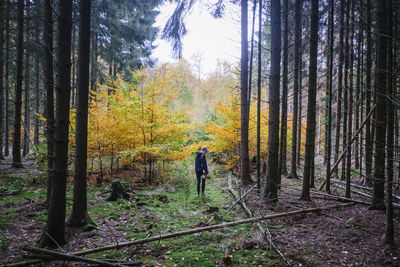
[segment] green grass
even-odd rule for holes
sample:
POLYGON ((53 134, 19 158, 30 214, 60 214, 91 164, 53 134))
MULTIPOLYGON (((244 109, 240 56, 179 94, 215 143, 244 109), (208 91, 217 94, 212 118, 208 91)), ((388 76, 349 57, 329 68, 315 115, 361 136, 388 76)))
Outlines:
MULTIPOLYGON (((207 180, 205 196, 197 197, 196 186, 196 179, 193 169, 192 162, 181 162, 174 167, 170 179, 161 185, 140 189, 135 188, 132 198, 128 200, 120 199, 114 202, 105 201, 109 193, 104 193, 105 187, 93 186, 88 188, 88 209, 91 219, 100 224, 113 222, 117 226, 111 230, 124 235, 125 240, 135 240, 144 238, 150 234, 154 236, 167 233, 187 230, 207 224, 216 224, 241 219, 241 213, 237 214, 232 211, 221 218, 232 202, 230 195, 223 189, 226 178, 215 169, 211 169, 212 179, 207 180), (209 212, 210 207, 218 207, 219 211, 209 212)), ((123 260, 134 258, 149 266, 159 265, 172 266, 215 266, 215 264, 233 264, 237 266, 259 265, 264 266, 279 266, 282 262, 266 248, 243 249, 243 242, 256 238, 254 234, 256 228, 250 223, 233 227, 178 237, 151 243, 147 247, 146 253, 143 252, 143 245, 120 250, 112 250, 90 255, 91 258, 103 258, 123 260)), ((26 188, 21 194, 0 199, 0 207, 9 203, 21 203, 26 198, 37 200, 45 200, 46 189, 42 184, 42 188, 26 188)), ((28 178, 2 178, 0 186, 6 186, 7 190, 27 185, 28 178)), ((0 217, 0 229, 13 227, 12 222, 16 215, 15 206, 8 209, 7 216, 0 217)), ((67 185, 67 219, 71 210, 72 200, 72 185, 67 185)), ((45 224, 46 214, 42 213, 31 218, 41 225, 45 224)), ((3 247, 7 245, 5 236, 3 247)), ((299 183, 296 179, 292 183, 299 183)))

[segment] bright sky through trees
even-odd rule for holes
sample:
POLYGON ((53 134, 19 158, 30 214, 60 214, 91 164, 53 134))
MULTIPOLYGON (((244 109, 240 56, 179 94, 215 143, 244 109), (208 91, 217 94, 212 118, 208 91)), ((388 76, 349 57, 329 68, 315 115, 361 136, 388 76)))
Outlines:
MULTIPOLYGON (((192 12, 186 17, 186 27, 188 31, 186 35, 183 39, 183 57, 192 62, 193 56, 200 54, 202 58, 201 67, 201 71, 202 75, 215 71, 218 61, 225 61, 236 64, 239 60, 240 50, 240 44, 239 7, 231 4, 227 4, 224 19, 214 19, 210 13, 209 7, 212 1, 201 1, 194 6, 192 12)), ((158 59, 159 63, 163 63, 173 61, 171 45, 164 40, 158 38, 154 44, 158 46, 153 52, 153 57, 158 59)), ((160 12, 155 25, 162 30, 166 22, 174 11, 175 5, 167 3, 160 7, 160 12)))

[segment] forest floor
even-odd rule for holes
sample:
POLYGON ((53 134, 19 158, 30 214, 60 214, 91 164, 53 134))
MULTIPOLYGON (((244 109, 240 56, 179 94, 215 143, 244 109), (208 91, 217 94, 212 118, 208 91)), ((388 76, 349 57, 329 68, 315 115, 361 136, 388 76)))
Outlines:
MULTIPOLYGON (((255 224, 244 224, 232 227, 173 238, 151 243, 90 254, 89 258, 103 258, 127 261, 137 261, 140 266, 211 266, 220 265, 245 266, 285 266, 287 261, 293 266, 400 266, 400 249, 391 250, 384 244, 385 216, 384 211, 369 211, 366 205, 358 204, 352 206, 315 213, 310 213, 284 217, 262 222, 261 226, 271 234, 270 238, 262 236, 255 224), (269 241, 283 254, 284 260, 276 251, 269 241)), ((196 180, 190 163, 181 163, 175 166, 170 179, 159 185, 151 186, 136 183, 135 172, 124 172, 118 176, 132 197, 128 200, 120 199, 114 202, 105 201, 110 193, 110 186, 88 186, 88 207, 91 218, 98 224, 97 229, 86 232, 76 228, 67 228, 67 236, 68 244, 62 247, 63 252, 73 252, 109 244, 113 244, 220 223, 236 221, 247 217, 238 204, 228 214, 226 211, 234 201, 228 192, 228 178, 235 189, 239 192, 238 179, 216 166, 212 166, 212 179, 207 181, 206 195, 197 197, 195 186, 196 180)), ((6 161, 0 164, 0 264, 24 261, 22 246, 34 246, 44 227, 46 218, 45 189, 45 176, 39 172, 32 161, 24 162, 26 168, 19 170, 10 169, 10 164, 6 161)), ((314 207, 321 207, 339 204, 337 200, 330 200, 319 197, 312 197, 312 202, 300 201, 301 180, 293 180, 283 177, 278 204, 269 203, 254 190, 245 198, 245 202, 256 216, 314 207)), ((70 182, 67 191, 67 217, 72 207, 72 186, 70 182)), ((396 244, 400 244, 399 233, 399 211, 395 209, 395 222, 396 244)), ((63 262, 50 262, 45 266, 65 266, 63 262)), ((336 188, 333 193, 341 196, 344 190, 336 188)), ((316 177, 322 180, 323 172, 316 170, 316 177)), ((355 199, 368 201, 368 199, 352 194, 355 199)), ((77 266, 74 262, 69 265, 77 266)), ((240 190, 245 192, 248 188, 240 190)))

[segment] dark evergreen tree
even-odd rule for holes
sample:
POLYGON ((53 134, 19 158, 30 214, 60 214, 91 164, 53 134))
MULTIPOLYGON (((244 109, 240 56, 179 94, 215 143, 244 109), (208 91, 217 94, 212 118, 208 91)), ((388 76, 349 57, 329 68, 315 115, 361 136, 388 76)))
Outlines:
POLYGON ((261 119, 261 78, 262 64, 261 57, 262 27, 262 0, 259 0, 259 21, 258 44, 258 66, 257 89, 257 160, 256 164, 257 174, 257 187, 259 191, 261 188, 261 133, 261 123, 260 125, 261 119))
POLYGON ((55 130, 55 142, 54 177, 52 183, 48 213, 45 232, 42 236, 41 245, 47 245, 52 246, 65 244, 65 235, 66 190, 68 147, 68 139, 70 100, 71 88, 70 84, 71 66, 71 40, 72 18, 72 0, 59 0, 57 13, 59 16, 57 28, 56 74, 56 107, 55 130))
POLYGON ((24 0, 18 0, 17 5, 17 46, 16 77, 15 100, 14 128, 13 145, 13 161, 12 166, 15 168, 22 168, 21 153, 21 121, 22 97, 23 67, 23 57, 24 49, 23 45, 24 23, 24 0))
POLYGON ((44 35, 45 66, 44 71, 44 77, 45 97, 46 105, 45 103, 46 129, 47 153, 47 177, 47 191, 46 202, 48 203, 50 199, 52 184, 54 173, 54 132, 55 128, 54 121, 54 91, 53 87, 54 85, 53 62, 53 15, 52 0, 44 0, 45 14, 43 23, 44 35))
POLYGON ((249 146, 248 141, 249 115, 248 88, 248 0, 242 0, 241 3, 241 71, 240 75, 241 95, 241 134, 240 157, 240 175, 242 184, 247 184, 251 182, 249 161, 248 146, 249 146))
POLYGON ((90 220, 87 210, 87 147, 88 125, 88 106, 89 84, 89 72, 90 50, 90 14, 91 0, 80 1, 79 12, 79 34, 78 57, 78 76, 77 99, 76 129, 75 142, 76 146, 74 168, 75 172, 74 181, 74 190, 72 212, 68 221, 68 225, 80 227, 86 225, 90 220))
POLYGON ((3 66, 4 58, 3 60, 4 55, 3 50, 4 52, 4 24, 5 26, 4 15, 5 9, 3 0, 0 0, 0 159, 4 159, 3 153, 4 125, 4 106, 5 102, 4 98, 5 94, 4 89, 4 83, 3 66))
POLYGON ((318 23, 319 19, 318 14, 318 0, 311 0, 311 15, 310 38, 310 42, 309 53, 310 57, 309 64, 309 77, 308 94, 307 117, 306 139, 305 156, 304 172, 303 179, 303 183, 301 197, 302 200, 310 200, 310 181, 312 169, 312 163, 314 154, 315 136, 316 103, 317 75, 317 60, 318 38, 318 23))
MULTIPOLYGON (((370 113, 371 105, 371 97, 372 83, 371 79, 372 63, 372 41, 371 32, 372 18, 371 12, 372 14, 371 0, 367 0, 366 13, 367 11, 366 34, 366 94, 366 114, 370 113)), ((365 147, 366 145, 365 152, 365 165, 366 179, 365 181, 368 186, 372 185, 372 166, 373 144, 373 140, 371 134, 371 121, 372 120, 368 119, 365 128, 366 134, 365 147)))
POLYGON ((283 36, 283 68, 282 91, 282 100, 281 123, 280 145, 279 148, 280 149, 279 156, 279 168, 278 183, 280 186, 281 180, 281 174, 287 175, 287 166, 286 162, 287 158, 286 156, 287 144, 287 112, 288 90, 288 69, 289 61, 288 63, 289 45, 288 37, 289 33, 289 22, 288 18, 289 10, 289 0, 284 0, 283 15, 284 31, 283 36))
POLYGON ((331 173, 330 175, 331 167, 331 151, 332 119, 332 102, 333 80, 333 70, 334 38, 334 0, 329 0, 329 12, 328 35, 328 43, 329 49, 328 66, 327 70, 328 74, 327 89, 326 98, 327 98, 326 135, 325 155, 326 157, 326 187, 325 189, 327 193, 330 193, 330 183, 331 173))
POLYGON ((301 47, 301 18, 302 0, 296 0, 295 5, 295 38, 294 55, 293 86, 293 108, 292 131, 292 136, 291 159, 291 167, 290 178, 297 179, 297 160, 300 156, 297 152, 298 124, 298 115, 299 107, 298 109, 299 96, 299 92, 301 89, 299 85, 299 76, 301 65, 300 51, 301 47))
POLYGON ((392 185, 393 187, 394 163, 394 120, 395 106, 393 102, 395 98, 394 89, 393 76, 394 78, 393 65, 393 5, 392 0, 386 0, 387 28, 388 39, 387 42, 388 57, 387 68, 387 79, 388 83, 387 90, 387 94, 389 101, 387 101, 387 112, 388 116, 387 121, 387 166, 386 170, 387 176, 387 180, 386 219, 386 223, 385 242, 392 248, 394 248, 394 232, 393 209, 393 195, 392 197, 393 192, 392 185))
POLYGON ((268 101, 269 107, 268 143, 267 171, 266 176, 266 185, 264 193, 265 197, 273 201, 277 201, 278 197, 277 191, 279 178, 280 173, 278 169, 279 147, 279 104, 280 72, 281 50, 281 21, 280 8, 281 10, 280 0, 271 0, 271 68, 270 72, 269 97, 268 101))
POLYGON ((373 195, 372 202, 369 209, 376 209, 380 210, 385 208, 384 197, 385 167, 385 163, 386 155, 385 151, 386 139, 387 115, 387 103, 386 99, 387 89, 387 55, 388 49, 387 45, 388 41, 387 34, 388 34, 387 27, 387 16, 386 1, 377 1, 377 31, 376 40, 377 46, 376 77, 375 89, 376 93, 376 120, 375 124, 376 128, 374 163, 373 195))

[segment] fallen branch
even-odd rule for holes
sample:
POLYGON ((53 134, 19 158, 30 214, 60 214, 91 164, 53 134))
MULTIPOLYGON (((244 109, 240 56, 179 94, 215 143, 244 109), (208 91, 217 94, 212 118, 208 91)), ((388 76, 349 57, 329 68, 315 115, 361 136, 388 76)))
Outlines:
MULTIPOLYGON (((369 187, 362 186, 355 184, 351 183, 351 187, 353 187, 364 190, 371 191, 369 192, 373 191, 373 188, 369 187)), ((344 183, 346 182, 338 180, 334 179, 331 179, 331 181, 342 184, 346 184, 344 183)), ((393 195, 391 196, 399 202, 400 201, 400 197, 395 195, 393 195)))
POLYGON ((256 188, 257 184, 256 184, 254 185, 250 188, 250 189, 237 199, 236 200, 227 210, 225 213, 225 215, 237 204, 248 194, 255 188, 256 188))
POLYGON ((369 206, 370 204, 370 203, 363 201, 351 199, 334 195, 320 192, 311 192, 314 194, 322 196, 329 197, 336 200, 348 202, 352 202, 358 204, 363 204, 369 206))
MULTIPOLYGON (((353 189, 351 189, 351 193, 352 192, 359 195, 372 199, 372 196, 363 192, 353 189)), ((400 208, 400 204, 392 202, 393 207, 398 208, 400 208)), ((341 185, 333 185, 339 188, 345 189, 345 187, 341 185)))
POLYGON ((110 263, 105 261, 101 261, 96 259, 91 259, 74 255, 59 252, 51 250, 49 250, 41 248, 24 248, 24 250, 40 254, 47 256, 49 256, 53 258, 53 260, 57 260, 76 261, 85 262, 93 264, 102 265, 100 266, 120 267, 125 265, 110 263))
MULTIPOLYGON (((330 172, 329 176, 333 176, 332 175, 336 170, 338 168, 339 164, 346 154, 346 153, 348 149, 357 137, 360 132, 373 113, 376 107, 376 104, 375 104, 370 111, 361 125, 353 136, 349 143, 344 150, 337 161, 335 163, 330 172)), ((322 190, 323 187, 326 183, 327 179, 325 178, 324 180, 318 188, 318 190, 322 190)))
MULTIPOLYGON (((155 241, 159 241, 167 239, 186 235, 208 231, 250 223, 261 221, 269 220, 277 218, 302 214, 314 212, 318 212, 326 210, 335 209, 347 207, 355 204, 353 203, 342 204, 322 207, 316 208, 312 208, 297 210, 290 211, 282 213, 278 213, 250 218, 237 221, 213 225, 191 229, 189 230, 172 233, 141 239, 130 241, 125 242, 117 244, 109 245, 97 248, 84 250, 69 254, 70 255, 80 256, 108 250, 112 249, 116 249, 129 246, 132 246, 155 241)), ((13 267, 36 263, 41 261, 32 261, 28 262, 26 261, 24 262, 20 262, 4 265, 3 266, 13 267)))

